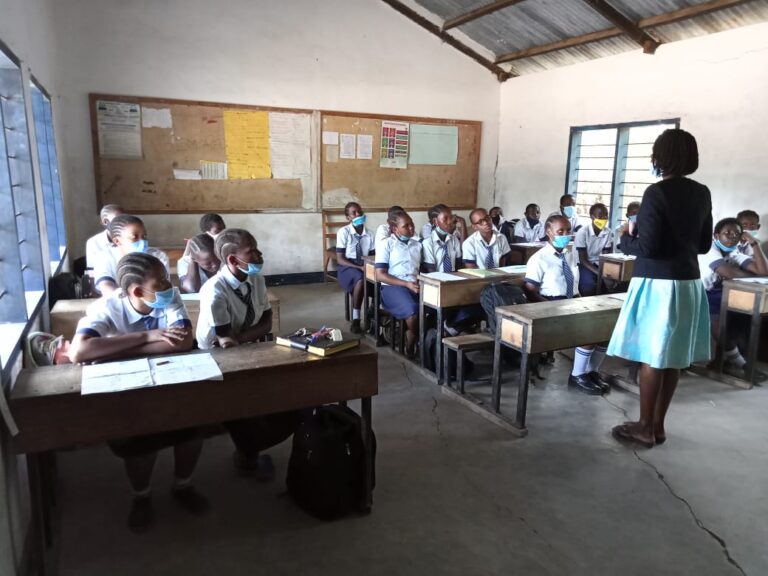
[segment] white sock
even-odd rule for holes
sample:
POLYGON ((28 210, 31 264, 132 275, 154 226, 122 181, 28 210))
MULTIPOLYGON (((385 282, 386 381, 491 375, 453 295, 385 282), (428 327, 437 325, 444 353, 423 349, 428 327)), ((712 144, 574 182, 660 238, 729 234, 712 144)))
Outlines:
POLYGON ((360 310, 359 308, 357 309, 353 309, 352 314, 352 318, 353 320, 361 318, 360 317, 360 310))
POLYGON ((728 362, 742 369, 746 364, 746 360, 740 353, 737 347, 731 348, 733 349, 725 351, 725 357, 728 362))
POLYGON ((599 371, 600 366, 606 355, 607 349, 606 347, 599 346, 595 347, 589 360, 587 372, 595 372, 599 371))
POLYGON ((587 349, 578 347, 575 349, 574 362, 572 372, 572 376, 579 376, 585 374, 588 370, 589 361, 594 349, 587 349))

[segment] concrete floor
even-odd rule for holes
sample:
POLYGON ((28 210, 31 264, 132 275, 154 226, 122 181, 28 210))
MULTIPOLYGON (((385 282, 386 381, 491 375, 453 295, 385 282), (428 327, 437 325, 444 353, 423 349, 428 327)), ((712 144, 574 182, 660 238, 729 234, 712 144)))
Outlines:
MULTIPOLYGON (((618 445, 608 434, 611 427, 637 412, 637 396, 613 390, 606 398, 587 397, 566 388, 569 361, 560 356, 546 380, 530 391, 528 419, 530 436, 520 440, 446 396, 410 364, 384 350, 380 355, 380 396, 374 400, 374 427, 378 437, 377 484, 372 515, 327 523, 316 521, 297 508, 286 495, 283 479, 290 448, 288 441, 272 451, 279 479, 267 486, 234 476, 231 466, 232 444, 226 435, 208 441, 194 479, 199 489, 211 499, 212 511, 206 518, 190 518, 170 499, 171 465, 168 453, 161 455, 154 478, 157 524, 150 533, 136 537, 124 526, 130 495, 120 462, 103 446, 60 454, 58 545, 52 561, 62 575, 82 576, 159 575, 426 575, 719 575, 768 573, 768 500, 764 481, 768 476, 768 389, 743 391, 697 377, 684 376, 670 414, 667 445, 637 452, 618 445)), ((281 300, 283 332, 304 325, 343 323, 341 292, 334 285, 275 288, 281 300)), ((512 414, 514 372, 507 373, 506 410, 512 414)))

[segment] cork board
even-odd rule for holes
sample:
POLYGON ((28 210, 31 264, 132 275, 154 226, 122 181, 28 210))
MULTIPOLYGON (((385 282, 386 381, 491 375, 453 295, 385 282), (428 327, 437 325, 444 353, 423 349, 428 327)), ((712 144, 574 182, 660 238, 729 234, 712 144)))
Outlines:
POLYGON ((173 170, 192 171, 199 168, 201 161, 226 162, 224 110, 256 110, 292 113, 311 116, 313 111, 203 102, 95 94, 89 94, 96 186, 99 205, 118 203, 131 213, 159 213, 250 212, 270 210, 290 211, 314 208, 317 175, 314 161, 312 179, 292 178, 269 178, 233 180, 178 179, 173 170), (96 103, 101 100, 139 104, 143 109, 170 110, 171 127, 146 126, 142 121, 141 136, 141 157, 134 159, 103 157, 99 152, 99 133, 97 124, 96 103))
POLYGON ((346 160, 328 161, 326 145, 321 146, 321 203, 323 208, 341 208, 349 201, 358 201, 367 209, 385 209, 392 205, 400 205, 408 209, 425 209, 437 203, 443 203, 455 208, 467 209, 476 207, 481 131, 482 122, 474 121, 380 115, 366 115, 330 112, 321 115, 321 130, 346 134, 369 134, 373 136, 373 157, 369 160, 346 160), (410 164, 404 169, 381 168, 379 146, 382 119, 422 124, 458 125, 458 153, 455 165, 422 165, 410 164))

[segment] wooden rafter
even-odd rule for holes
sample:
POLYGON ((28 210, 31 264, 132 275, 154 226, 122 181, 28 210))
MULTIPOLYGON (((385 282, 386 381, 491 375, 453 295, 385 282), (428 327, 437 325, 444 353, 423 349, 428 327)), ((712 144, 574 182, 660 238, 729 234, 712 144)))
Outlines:
POLYGON ((385 3, 420 26, 438 37, 443 41, 471 58, 488 69, 496 75, 497 79, 501 82, 518 75, 511 72, 506 71, 495 63, 485 58, 443 30, 437 25, 419 14, 398 0, 381 0, 385 3))
MULTIPOLYGON (((548 53, 622 35, 624 31, 618 27, 614 27, 554 42, 500 55, 495 61, 496 64, 504 63, 548 53)), ((710 0, 710 1, 643 19, 637 23, 637 27, 643 30, 677 22, 747 3, 755 0, 710 0)))
POLYGON ((582 0, 595 11, 608 20, 643 47, 643 52, 649 54, 653 54, 660 43, 610 4, 604 0, 582 0))
POLYGON ((457 27, 495 12, 522 2, 524 0, 497 0, 481 7, 445 21, 442 27, 444 31, 457 27))

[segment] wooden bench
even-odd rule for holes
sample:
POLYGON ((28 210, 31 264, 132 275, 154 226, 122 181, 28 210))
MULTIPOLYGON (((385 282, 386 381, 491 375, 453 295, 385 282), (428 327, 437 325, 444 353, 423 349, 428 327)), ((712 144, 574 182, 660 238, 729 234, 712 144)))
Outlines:
POLYGON ((323 261, 323 281, 326 283, 329 279, 336 282, 336 278, 330 274, 328 269, 331 261, 337 262, 336 249, 335 247, 337 234, 340 229, 348 224, 344 215, 344 209, 322 210, 323 261))
POLYGON ((444 384, 450 386, 452 381, 451 372, 450 353, 454 352, 456 356, 456 372, 459 392, 463 394, 465 381, 464 374, 464 359, 467 352, 494 348, 494 336, 488 333, 478 333, 444 338, 443 337, 442 342, 444 349, 443 364, 444 384))

